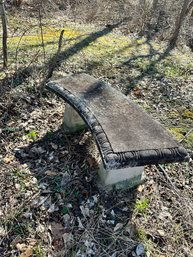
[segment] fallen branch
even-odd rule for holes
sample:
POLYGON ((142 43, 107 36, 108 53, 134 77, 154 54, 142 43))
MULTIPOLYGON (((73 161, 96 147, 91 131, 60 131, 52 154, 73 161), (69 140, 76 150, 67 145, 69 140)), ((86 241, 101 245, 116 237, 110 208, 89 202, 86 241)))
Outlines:
POLYGON ((177 189, 175 185, 170 178, 165 170, 162 165, 160 165, 160 164, 156 166, 158 171, 161 171, 171 186, 173 191, 179 199, 181 203, 182 204, 184 205, 184 209, 186 209, 187 213, 192 213, 192 204, 190 200, 189 202, 186 198, 186 201, 184 201, 184 197, 182 196, 180 191, 177 189))
POLYGON ((178 142, 181 143, 193 132, 193 128, 191 129, 184 135, 183 139, 182 139, 178 142))
POLYGON ((179 196, 177 197, 180 197, 179 193, 176 187, 170 178, 165 170, 162 165, 158 164, 157 166, 158 170, 159 170, 163 173, 165 177, 168 181, 177 195, 179 196))

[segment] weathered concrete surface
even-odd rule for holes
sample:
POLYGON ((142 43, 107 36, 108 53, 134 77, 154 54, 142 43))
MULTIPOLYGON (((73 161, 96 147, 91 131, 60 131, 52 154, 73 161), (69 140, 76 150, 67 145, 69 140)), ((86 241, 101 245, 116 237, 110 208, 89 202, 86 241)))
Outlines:
POLYGON ((144 171, 144 167, 131 167, 119 169, 111 170, 106 170, 102 164, 101 164, 99 169, 98 172, 100 179, 100 183, 108 189, 110 190, 111 189, 114 187, 117 189, 133 188, 134 187, 142 183, 144 183, 143 182, 145 178, 144 171))
MULTIPOLYGON (((152 164, 172 162, 182 161, 186 160, 188 156, 186 150, 175 141, 172 136, 165 130, 161 124, 154 120, 141 108, 120 92, 116 90, 106 83, 98 80, 86 74, 79 74, 75 76, 71 76, 48 83, 47 88, 61 97, 77 110, 77 111, 84 119, 91 131, 95 139, 102 157, 106 170, 112 170, 130 166, 130 167, 141 166, 152 164)), ((74 121, 70 121, 67 125, 72 125, 74 121)))
POLYGON ((68 104, 66 104, 65 109, 64 118, 62 126, 63 130, 68 133, 74 133, 82 130, 86 128, 87 126, 84 121, 80 116, 77 111, 68 104))

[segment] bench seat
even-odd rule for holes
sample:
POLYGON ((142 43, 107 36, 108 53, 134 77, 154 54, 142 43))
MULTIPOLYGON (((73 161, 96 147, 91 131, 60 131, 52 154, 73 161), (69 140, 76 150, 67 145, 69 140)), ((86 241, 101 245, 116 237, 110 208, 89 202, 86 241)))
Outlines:
POLYGON ((176 141, 160 123, 156 121, 140 107, 123 94, 104 82, 96 79, 86 74, 78 74, 49 82, 46 87, 63 99, 76 110, 85 122, 93 135, 95 139, 102 158, 103 164, 106 170, 119 169, 126 167, 145 166, 143 165, 153 164, 175 162, 187 160, 188 155, 185 149, 176 142, 176 141))

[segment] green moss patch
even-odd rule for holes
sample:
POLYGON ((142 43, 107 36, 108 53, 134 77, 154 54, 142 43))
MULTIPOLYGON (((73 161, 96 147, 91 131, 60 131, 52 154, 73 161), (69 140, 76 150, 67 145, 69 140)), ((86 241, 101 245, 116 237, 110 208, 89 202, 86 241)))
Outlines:
POLYGON ((176 128, 170 128, 169 130, 173 135, 176 139, 176 140, 181 141, 183 140, 185 142, 186 146, 192 148, 193 146, 193 132, 191 133, 188 132, 191 131, 186 128, 178 128, 174 127, 176 128))
POLYGON ((183 113, 182 115, 184 117, 182 118, 189 119, 193 120, 193 112, 189 110, 186 109, 183 113))
MULTIPOLYGON (((20 35, 10 37, 8 41, 9 53, 10 62, 14 62, 17 58, 17 64, 29 63, 29 61, 35 61, 39 64, 46 62, 57 52, 59 39, 61 30, 64 29, 63 43, 61 51, 64 55, 64 62, 70 61, 70 69, 74 64, 77 70, 82 69, 86 69, 99 75, 104 75, 108 77, 114 76, 116 74, 120 76, 122 72, 129 74, 135 79, 142 74, 155 74, 171 78, 181 77, 185 77, 189 76, 192 69, 191 63, 182 61, 187 57, 181 53, 179 59, 179 55, 174 51, 165 59, 159 59, 164 52, 166 47, 164 44, 159 44, 154 41, 149 41, 145 38, 130 38, 126 36, 114 34, 113 32, 107 31, 103 28, 95 28, 82 25, 68 24, 65 27, 43 26, 43 39, 38 25, 32 29, 26 31, 21 25, 21 30, 20 35), (44 60, 44 52, 45 54, 46 60, 44 60)), ((17 26, 18 32, 20 29, 20 23, 16 24, 17 21, 11 17, 10 28, 14 30, 17 26)), ((25 26, 30 26, 27 22, 25 26)))

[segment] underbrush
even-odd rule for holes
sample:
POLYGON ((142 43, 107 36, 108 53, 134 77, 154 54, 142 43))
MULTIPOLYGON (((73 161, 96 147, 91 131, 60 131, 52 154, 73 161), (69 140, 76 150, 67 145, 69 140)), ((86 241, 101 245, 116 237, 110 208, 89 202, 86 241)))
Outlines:
POLYGON ((40 94, 40 85, 58 49, 58 42, 61 30, 64 29, 62 47, 55 63, 53 78, 80 72, 85 72, 108 82, 126 94, 145 109, 156 119, 161 121, 192 154, 193 146, 192 122, 193 116, 192 102, 193 98, 192 75, 193 69, 191 61, 192 54, 184 49, 168 52, 165 44, 142 37, 128 37, 114 31, 114 27, 109 26, 103 27, 85 26, 72 23, 61 23, 61 27, 54 25, 55 21, 43 20, 43 37, 35 19, 26 25, 33 28, 29 30, 25 29, 25 20, 19 22, 15 19, 10 24, 10 31, 17 29, 8 40, 9 54, 9 69, 5 72, 1 70, 0 105, 1 116, 0 143, 0 182, 1 188, 0 207, 0 252, 1 256, 59 256, 127 256, 140 241, 145 245, 147 256, 157 257, 164 256, 168 257, 175 256, 182 257, 191 256, 192 246, 192 195, 193 169, 192 162, 159 166, 146 167, 147 182, 133 190, 107 192, 97 184, 96 170, 99 162, 99 155, 89 132, 71 136, 63 134, 60 128, 64 110, 63 102, 44 91, 40 94))

